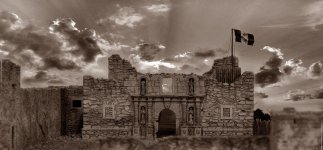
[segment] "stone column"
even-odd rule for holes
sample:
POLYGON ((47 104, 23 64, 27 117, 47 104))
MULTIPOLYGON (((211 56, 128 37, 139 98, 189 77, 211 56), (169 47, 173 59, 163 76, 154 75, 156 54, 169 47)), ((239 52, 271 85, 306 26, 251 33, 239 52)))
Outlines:
POLYGON ((200 125, 201 114, 200 116, 201 113, 199 112, 201 111, 200 106, 201 106, 200 103, 200 98, 196 98, 196 118, 195 116, 196 119, 195 120, 197 125, 200 125))
POLYGON ((148 139, 153 139, 153 133, 154 135, 153 130, 153 119, 152 106, 153 102, 152 104, 152 100, 150 97, 148 100, 147 110, 148 108, 148 113, 147 128, 147 134, 146 134, 148 139))
POLYGON ((184 126, 186 126, 187 114, 186 115, 187 107, 187 100, 188 99, 184 98, 181 103, 181 105, 182 111, 181 109, 182 115, 181 124, 180 131, 180 135, 182 136, 186 136, 187 134, 187 128, 184 126))
POLYGON ((134 98, 133 101, 134 99, 134 121, 133 132, 133 136, 135 137, 139 137, 140 135, 139 131, 138 116, 138 98, 134 98))
POLYGON ((138 108, 138 100, 137 102, 138 98, 133 99, 135 100, 134 105, 134 123, 137 127, 138 125, 138 111, 139 113, 138 108))
POLYGON ((183 102, 182 100, 182 125, 186 125, 186 117, 187 119, 186 114, 187 107, 186 109, 187 106, 186 97, 183 102))

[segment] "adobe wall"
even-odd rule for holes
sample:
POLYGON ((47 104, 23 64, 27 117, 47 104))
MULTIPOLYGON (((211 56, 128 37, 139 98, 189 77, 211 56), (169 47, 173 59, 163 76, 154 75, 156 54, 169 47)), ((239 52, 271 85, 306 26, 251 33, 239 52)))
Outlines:
POLYGON ((206 85, 206 98, 203 102, 202 122, 203 130, 203 136, 232 136, 236 135, 240 136, 245 135, 253 135, 253 122, 254 92, 254 76, 252 72, 245 72, 232 83, 228 83, 218 82, 215 78, 210 78, 205 81, 206 85), (223 117, 221 111, 222 107, 224 107, 232 109, 232 118, 227 118, 223 117))
POLYGON ((56 89, 39 88, 37 89, 22 89, 21 94, 21 100, 18 104, 16 108, 17 114, 16 113, 17 121, 16 119, 17 133, 17 146, 25 146, 29 144, 35 144, 40 141, 45 140, 52 137, 56 137, 61 135, 61 98, 60 91, 56 89))
MULTIPOLYGON (((51 89, 17 89, 6 94, 7 93, 1 93, 0 100, 1 103, 0 108, 0 122, 5 122, 5 124, 1 124, 1 128, 6 128, 8 132, 0 134, 4 136, 11 137, 4 142, 7 143, 10 141, 10 143, 4 145, 10 145, 10 148, 22 149, 22 148, 39 142, 47 139, 51 137, 56 137, 61 135, 61 115, 60 111, 61 107, 60 99, 61 95, 59 90, 51 89)), ((3 143, 2 138, 0 143, 3 143)))
POLYGON ((83 79, 84 96, 83 99, 83 123, 82 138, 100 138, 110 136, 130 136, 133 119, 133 112, 129 94, 126 87, 123 82, 119 81, 103 79, 96 79, 90 76, 84 76, 83 79), (112 117, 108 118, 104 118, 104 106, 113 106, 115 111, 112 117))
POLYGON ((17 65, 11 62, 10 60, 4 59, 5 60, 0 60, 0 83, 3 87, 4 88, 20 88, 20 66, 17 65))
POLYGON ((60 90, 56 89, 41 88, 33 89, 20 89, 20 67, 16 65, 8 60, 3 60, 1 63, 1 75, 0 102, 0 145, 1 149, 23 149, 28 146, 50 138, 60 136, 61 132, 61 97, 60 90))
POLYGON ((0 149, 4 149, 8 148, 9 149, 15 147, 14 140, 15 142, 14 137, 12 134, 16 119, 16 112, 17 114, 16 107, 17 103, 21 100, 19 95, 20 91, 17 89, 13 90, 10 88, 0 88, 0 137, 0 149))

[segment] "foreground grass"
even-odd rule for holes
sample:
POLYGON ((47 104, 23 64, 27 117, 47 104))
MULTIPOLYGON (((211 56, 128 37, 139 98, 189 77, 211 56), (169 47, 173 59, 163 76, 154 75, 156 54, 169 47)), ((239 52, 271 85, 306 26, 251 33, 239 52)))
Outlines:
POLYGON ((258 138, 245 137, 233 138, 209 138, 187 137, 172 137, 162 138, 155 141, 149 141, 136 139, 131 137, 125 138, 117 138, 113 137, 104 139, 94 140, 87 140, 79 138, 65 137, 61 137, 52 139, 42 143, 30 147, 26 150, 151 150, 149 149, 158 150, 196 150, 194 149, 203 150, 207 150, 211 149, 218 150, 234 149, 239 150, 245 150, 260 149, 267 150, 269 145, 268 138, 264 137, 258 138))

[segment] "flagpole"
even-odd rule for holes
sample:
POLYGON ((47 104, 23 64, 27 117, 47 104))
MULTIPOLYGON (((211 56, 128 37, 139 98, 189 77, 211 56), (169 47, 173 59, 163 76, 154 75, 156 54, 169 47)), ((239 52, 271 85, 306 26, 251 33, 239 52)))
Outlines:
POLYGON ((232 62, 231 75, 231 79, 232 81, 230 82, 233 82, 233 77, 234 79, 233 74, 234 60, 233 56, 234 58, 233 53, 233 46, 234 42, 233 41, 234 29, 232 29, 231 32, 231 62, 232 60, 231 64, 232 62))
POLYGON ((231 32, 231 56, 233 59, 233 39, 234 29, 232 29, 231 32))

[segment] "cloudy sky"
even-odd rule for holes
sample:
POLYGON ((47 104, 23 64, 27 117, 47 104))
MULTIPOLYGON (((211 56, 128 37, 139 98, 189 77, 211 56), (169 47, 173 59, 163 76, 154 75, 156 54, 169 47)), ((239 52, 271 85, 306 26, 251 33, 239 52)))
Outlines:
POLYGON ((323 54, 323 1, 319 0, 239 0, 217 1, 199 0, 135 0, 27 0, 0 0, 0 58, 8 58, 22 66, 22 87, 44 87, 50 85, 82 85, 82 75, 91 75, 96 77, 107 78, 107 58, 112 54, 118 54, 132 62, 138 71, 156 73, 160 72, 191 73, 202 74, 210 69, 214 59, 229 55, 228 50, 230 46, 230 30, 235 28, 254 34, 256 43, 252 47, 239 43, 235 43, 235 55, 239 57, 240 65, 243 71, 252 71, 256 74, 255 90, 256 106, 266 111, 275 110, 290 106, 302 110, 320 110, 323 106, 323 74, 322 70, 323 54))

